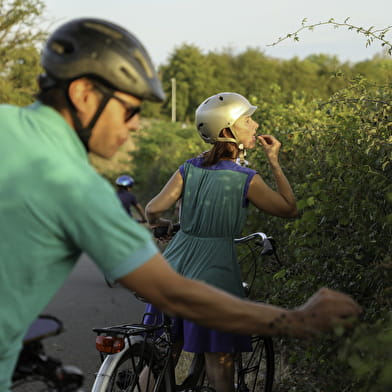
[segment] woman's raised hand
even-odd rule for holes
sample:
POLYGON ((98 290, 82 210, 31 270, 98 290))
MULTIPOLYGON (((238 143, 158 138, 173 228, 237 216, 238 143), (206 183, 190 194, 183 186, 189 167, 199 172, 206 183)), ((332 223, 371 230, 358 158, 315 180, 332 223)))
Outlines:
POLYGON ((278 160, 279 151, 281 146, 281 144, 278 139, 271 135, 258 135, 257 138, 262 146, 266 155, 269 160, 278 160))

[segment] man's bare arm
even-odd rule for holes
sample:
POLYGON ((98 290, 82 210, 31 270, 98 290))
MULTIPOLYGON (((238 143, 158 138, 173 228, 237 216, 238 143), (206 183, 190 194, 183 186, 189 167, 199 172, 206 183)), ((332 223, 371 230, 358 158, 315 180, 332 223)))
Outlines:
POLYGON ((159 253, 158 254, 143 265, 120 280, 124 286, 144 297, 153 304, 170 315, 180 316, 207 327, 240 334, 279 335, 302 337, 307 337, 331 330, 334 325, 350 326, 354 318, 360 313, 361 309, 355 301, 345 294, 327 289, 321 289, 309 299, 307 303, 296 309, 290 310, 270 305, 262 304, 238 298, 201 282, 187 279, 176 273, 159 253))

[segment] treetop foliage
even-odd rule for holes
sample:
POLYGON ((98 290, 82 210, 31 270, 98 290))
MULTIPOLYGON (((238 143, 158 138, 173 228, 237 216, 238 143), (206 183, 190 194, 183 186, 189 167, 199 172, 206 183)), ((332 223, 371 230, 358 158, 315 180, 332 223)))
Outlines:
MULTIPOLYGON (((177 119, 182 122, 193 122, 195 108, 207 97, 221 91, 234 91, 249 97, 255 95, 267 100, 272 86, 278 86, 283 93, 283 97, 288 104, 291 100, 294 92, 305 95, 310 99, 315 97, 326 98, 347 85, 349 81, 358 75, 362 75, 374 83, 383 84, 392 80, 392 60, 389 55, 378 55, 372 59, 352 64, 347 62, 341 63, 336 56, 321 54, 314 54, 302 59, 296 57, 286 60, 269 57, 256 48, 248 48, 241 53, 236 55, 226 48, 221 53, 215 52, 204 54, 201 49, 194 45, 187 44, 176 48, 169 60, 168 64, 161 67, 160 72, 168 99, 160 108, 159 112, 162 117, 170 118, 172 102, 171 79, 176 78, 176 98, 177 119), (342 74, 346 78, 338 78, 342 74)), ((146 104, 146 113, 150 113, 150 106, 155 108, 153 113, 157 113, 156 105, 146 104)))
POLYGON ((40 71, 38 46, 46 36, 45 32, 41 30, 40 25, 44 8, 44 3, 40 0, 0 0, 0 73, 1 77, 0 86, 0 102, 10 102, 18 104, 29 104, 32 100, 32 95, 36 89, 36 78, 40 71))

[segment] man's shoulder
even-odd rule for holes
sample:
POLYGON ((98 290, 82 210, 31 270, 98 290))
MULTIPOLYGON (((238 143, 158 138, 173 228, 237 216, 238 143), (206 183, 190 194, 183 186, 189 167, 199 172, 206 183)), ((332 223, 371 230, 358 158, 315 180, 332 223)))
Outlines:
POLYGON ((14 113, 16 114, 17 113, 24 109, 24 107, 22 107, 10 104, 0 104, 0 116, 6 116, 7 118, 14 113))
POLYGON ((17 113, 24 112, 28 113, 37 112, 44 112, 48 113, 54 111, 54 109, 46 105, 44 105, 38 101, 33 102, 26 105, 19 105, 7 103, 0 104, 0 113, 4 114, 5 113, 17 113))

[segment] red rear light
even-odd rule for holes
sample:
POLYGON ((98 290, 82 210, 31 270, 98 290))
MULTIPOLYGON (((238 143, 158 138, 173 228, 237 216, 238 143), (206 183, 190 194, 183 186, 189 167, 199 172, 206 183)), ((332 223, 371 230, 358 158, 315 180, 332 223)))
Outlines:
POLYGON ((114 354, 119 352, 124 348, 125 344, 124 338, 120 337, 117 337, 100 335, 96 337, 96 349, 101 352, 108 354, 114 354))

